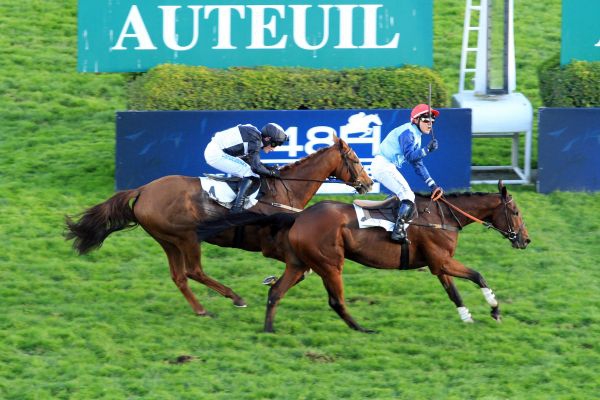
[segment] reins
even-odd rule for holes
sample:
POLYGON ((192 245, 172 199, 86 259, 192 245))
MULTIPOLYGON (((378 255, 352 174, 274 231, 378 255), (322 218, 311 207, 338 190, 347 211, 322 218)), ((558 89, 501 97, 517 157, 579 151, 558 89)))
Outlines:
POLYGON ((494 226, 490 224, 473 216, 446 200, 445 196, 441 196, 437 199, 433 199, 433 201, 438 201, 438 200, 443 202, 451 208, 457 211, 468 218, 489 228, 494 226))
MULTIPOLYGON (((285 178, 280 176, 273 179, 280 180, 288 195, 288 200, 289 198, 290 188, 285 183, 285 181, 297 181, 323 183, 342 183, 350 186, 357 190, 362 185, 358 178, 364 170, 364 167, 358 158, 352 159, 348 156, 352 151, 349 147, 348 151, 344 151, 341 141, 340 144, 340 154, 344 162, 343 165, 348 171, 350 175, 350 181, 347 181, 335 178, 331 176, 326 179, 294 178, 293 177, 285 178), (357 172, 352 168, 351 168, 349 163, 357 164, 361 166, 361 171, 357 172)), ((277 202, 269 202, 261 200, 257 201, 275 207, 297 212, 301 212, 303 210, 277 202)))
POLYGON ((340 147, 340 152, 342 157, 344 161, 344 165, 348 170, 350 174, 350 180, 348 181, 335 178, 321 179, 295 178, 288 178, 280 177, 274 178, 283 181, 302 181, 306 182, 327 183, 342 183, 348 185, 352 187, 357 188, 361 186, 361 184, 358 179, 358 176, 364 171, 364 167, 361 163, 359 159, 352 160, 349 156, 352 150, 348 149, 350 150, 344 152, 342 147, 340 147), (360 172, 356 172, 348 166, 348 161, 354 164, 358 164, 362 167, 360 172))
POLYGON ((296 178, 287 178, 277 177, 274 179, 276 179, 284 181, 303 181, 308 182, 329 183, 338 183, 351 184, 352 182, 340 180, 336 178, 334 179, 326 179, 322 180, 316 179, 296 178))
MULTIPOLYGON (((479 223, 488 229, 492 229, 498 232, 503 236, 512 242, 516 240, 518 232, 513 229, 510 219, 508 215, 508 203, 512 202, 512 198, 507 202, 502 199, 505 215, 507 220, 508 232, 498 228, 491 223, 487 222, 475 217, 451 203, 442 195, 440 195, 435 197, 431 197, 434 202, 441 201, 449 207, 475 222, 479 223)), ((520 231, 522 227, 519 227, 519 231, 520 231)))
POLYGON ((296 212, 300 212, 304 210, 302 209, 301 209, 289 206, 281 203, 273 202, 269 202, 262 200, 259 199, 258 202, 268 205, 273 207, 280 208, 296 212))

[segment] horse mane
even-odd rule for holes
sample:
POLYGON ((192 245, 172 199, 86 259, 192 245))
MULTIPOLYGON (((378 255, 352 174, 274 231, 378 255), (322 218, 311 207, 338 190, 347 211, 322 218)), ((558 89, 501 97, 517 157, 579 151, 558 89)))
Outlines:
POLYGON ((303 163, 307 162, 314 157, 315 157, 320 153, 324 152, 332 147, 333 146, 328 146, 322 148, 317 151, 306 156, 292 163, 288 164, 287 164, 280 169, 280 171, 285 171, 303 163))
MULTIPOLYGON (((481 192, 456 192, 448 193, 444 192, 444 196, 447 198, 456 198, 476 196, 481 196, 496 195, 499 193, 481 192)), ((416 197, 428 199, 432 196, 428 193, 415 193, 416 197)))

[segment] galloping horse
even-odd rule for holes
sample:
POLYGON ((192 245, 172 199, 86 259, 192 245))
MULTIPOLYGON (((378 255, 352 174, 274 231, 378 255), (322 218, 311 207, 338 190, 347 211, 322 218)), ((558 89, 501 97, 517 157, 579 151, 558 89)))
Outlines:
MULTIPOLYGON (((188 278, 198 281, 232 300, 235 306, 246 307, 244 300, 231 289, 206 275, 202 269, 196 227, 205 220, 229 213, 228 209, 213 201, 203 189, 199 178, 180 176, 166 176, 135 189, 119 192, 109 199, 85 211, 77 222, 66 217, 67 230, 66 239, 74 239, 73 247, 81 255, 101 246, 106 237, 113 232, 139 225, 162 246, 167 256, 172 279, 197 315, 207 315, 207 311, 197 300, 188 285, 188 278)), ((327 177, 332 176, 354 187, 360 193, 367 193, 373 184, 353 150, 345 142, 334 135, 333 144, 294 163, 280 168, 281 178, 264 178, 268 190, 250 210, 262 214, 271 214, 282 209, 303 208, 313 196, 327 177)), ((258 226, 247 229, 243 243, 236 240, 235 229, 230 229, 206 241, 225 247, 236 247, 252 251, 265 251, 272 244, 258 226)))
MULTIPOLYGON (((310 268, 320 276, 329 295, 329 304, 350 328, 364 332, 372 332, 359 325, 349 314, 345 305, 342 273, 345 257, 369 267, 383 269, 396 269, 400 267, 401 245, 389 240, 389 232, 379 227, 360 228, 353 205, 331 201, 323 201, 312 206, 298 214, 286 217, 291 228, 281 229, 275 233, 280 248, 288 248, 285 272, 269 290, 265 323, 265 332, 273 332, 273 323, 277 305, 286 292, 303 278, 303 274, 310 268)), ((432 274, 437 276, 464 322, 474 322, 453 281, 453 277, 468 279, 478 285, 491 308, 491 316, 499 322, 500 312, 498 301, 480 273, 467 267, 453 258, 457 244, 459 229, 476 221, 496 230, 509 240, 514 248, 525 249, 530 242, 524 223, 514 200, 500 180, 498 185, 500 193, 473 193, 451 194, 434 203, 429 197, 417 196, 416 203, 419 215, 407 230, 410 238, 408 264, 404 269, 413 269, 428 266, 432 274)), ((282 216, 276 214, 267 218, 261 217, 252 222, 272 224, 282 216)), ((233 218, 228 223, 236 224, 233 218)))

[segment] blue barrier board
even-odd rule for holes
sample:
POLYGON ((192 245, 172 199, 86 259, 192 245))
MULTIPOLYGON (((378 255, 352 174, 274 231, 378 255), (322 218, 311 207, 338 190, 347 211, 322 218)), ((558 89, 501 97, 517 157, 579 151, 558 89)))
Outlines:
POLYGON ((600 191, 600 162, 597 157, 600 152, 600 108, 541 108, 539 112, 538 167, 537 190, 542 193, 549 193, 553 191, 600 191))
MULTIPOLYGON (((265 164, 285 164, 293 162, 331 144, 334 133, 346 141, 355 151, 368 171, 374 154, 389 131, 409 120, 410 109, 387 109, 343 110, 251 111, 136 111, 118 112, 116 120, 116 189, 121 190, 138 187, 160 177, 171 174, 194 176, 218 172, 206 164, 203 154, 205 147, 214 133, 236 125, 249 123, 259 128, 269 122, 276 122, 285 129, 290 138, 289 142, 268 154, 261 153, 261 158, 265 164)), ((446 190, 463 190, 469 188, 471 159, 471 109, 443 109, 435 124, 435 135, 440 144, 439 150, 427 156, 424 161, 433 178, 446 190)), ((401 171, 414 191, 427 191, 426 185, 414 172, 410 165, 404 165, 401 171)), ((348 187, 342 184, 326 184, 328 193, 348 193, 348 187)), ((424 145, 430 140, 425 134, 423 138, 424 145)), ((373 191, 380 191, 377 185, 373 191)))

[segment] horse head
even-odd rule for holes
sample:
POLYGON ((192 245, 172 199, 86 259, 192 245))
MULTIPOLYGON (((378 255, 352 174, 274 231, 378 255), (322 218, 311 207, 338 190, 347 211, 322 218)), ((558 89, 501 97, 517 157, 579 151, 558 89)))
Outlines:
POLYGON ((278 184, 272 185, 268 196, 268 200, 298 208, 303 208, 317 191, 321 184, 327 181, 327 177, 333 177, 352 187, 363 195, 371 189, 373 182, 368 175, 355 152, 341 139, 334 134, 332 145, 324 147, 305 157, 280 169, 281 178, 267 178, 278 184))
POLYGON ((359 158, 351 147, 343 140, 335 135, 333 135, 334 144, 339 150, 342 161, 338 166, 335 172, 335 176, 346 182, 349 185, 355 188, 359 194, 364 194, 370 191, 373 185, 373 181, 368 175, 359 158))
POLYGON ((520 211, 516 203, 501 180, 498 183, 501 202, 494 210, 492 217, 492 225, 496 228, 509 240, 514 248, 525 249, 531 241, 529 238, 527 230, 520 211))

